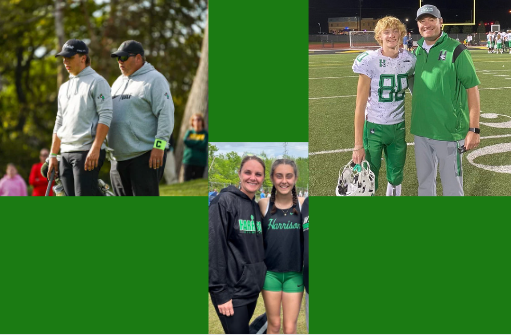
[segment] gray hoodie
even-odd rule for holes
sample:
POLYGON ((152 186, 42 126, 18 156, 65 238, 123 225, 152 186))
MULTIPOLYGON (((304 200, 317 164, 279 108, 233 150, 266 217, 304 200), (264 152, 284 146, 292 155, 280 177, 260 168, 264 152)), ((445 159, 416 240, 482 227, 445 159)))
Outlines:
MULTIPOLYGON (((97 124, 100 123, 109 126, 112 118, 112 101, 110 93, 110 87, 107 81, 89 66, 75 76, 70 75, 69 80, 60 86, 58 98, 58 110, 54 130, 61 142, 60 153, 78 151, 89 151, 95 139, 97 124)), ((105 149, 105 143, 103 143, 101 148, 105 149)))
POLYGON ((151 150, 156 139, 163 140, 168 142, 172 133, 174 125, 174 106, 168 82, 165 77, 150 64, 146 62, 143 66, 134 73, 128 77, 121 75, 114 83, 112 87, 113 115, 111 128, 107 137, 109 146, 114 149, 114 155, 119 162, 137 157, 151 150))

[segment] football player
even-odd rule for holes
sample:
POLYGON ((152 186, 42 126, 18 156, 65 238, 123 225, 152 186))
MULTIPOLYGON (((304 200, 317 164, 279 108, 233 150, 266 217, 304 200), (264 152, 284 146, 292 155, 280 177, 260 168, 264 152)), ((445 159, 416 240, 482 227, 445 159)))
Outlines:
POLYGON ((496 41, 496 53, 498 54, 500 50, 501 55, 503 53, 502 48, 502 38, 500 34, 497 34, 496 41))
POLYGON ((376 50, 363 52, 354 60, 353 71, 359 74, 355 115, 355 145, 352 156, 354 163, 359 164, 365 159, 370 163, 370 167, 375 175, 376 190, 378 187, 378 175, 381 164, 382 151, 385 153, 388 182, 386 196, 401 195, 401 186, 406 153, 404 108, 405 90, 411 87, 416 59, 414 55, 399 47, 406 31, 402 22, 394 17, 388 16, 379 20, 375 28, 375 38, 381 47, 376 50))
POLYGON ((491 32, 489 33, 487 33, 487 41, 488 53, 492 53, 492 36, 491 32))

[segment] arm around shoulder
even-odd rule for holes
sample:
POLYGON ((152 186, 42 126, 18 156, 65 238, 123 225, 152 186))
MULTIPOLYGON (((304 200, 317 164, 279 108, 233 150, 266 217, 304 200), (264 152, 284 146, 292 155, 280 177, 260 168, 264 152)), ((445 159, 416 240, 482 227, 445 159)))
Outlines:
POLYGON ((266 209, 268 205, 269 198, 262 198, 264 199, 260 199, 258 203, 260 210, 261 213, 263 217, 264 217, 266 213, 266 209))

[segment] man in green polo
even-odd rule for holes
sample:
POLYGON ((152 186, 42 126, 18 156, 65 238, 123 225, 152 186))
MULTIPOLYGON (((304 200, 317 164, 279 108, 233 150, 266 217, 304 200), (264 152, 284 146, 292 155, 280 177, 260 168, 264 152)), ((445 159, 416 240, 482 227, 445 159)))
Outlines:
POLYGON ((436 196, 436 184, 437 168, 439 169, 443 191, 443 195, 463 196, 462 158, 460 150, 463 146, 468 150, 476 148, 480 140, 479 118, 480 114, 480 101, 478 89, 479 81, 469 52, 463 44, 447 36, 442 30, 443 19, 438 8, 432 5, 425 5, 418 9, 416 19, 421 37, 415 52, 417 59, 415 68, 414 87, 412 105, 411 133, 414 134, 416 166, 419 186, 418 196, 436 196))

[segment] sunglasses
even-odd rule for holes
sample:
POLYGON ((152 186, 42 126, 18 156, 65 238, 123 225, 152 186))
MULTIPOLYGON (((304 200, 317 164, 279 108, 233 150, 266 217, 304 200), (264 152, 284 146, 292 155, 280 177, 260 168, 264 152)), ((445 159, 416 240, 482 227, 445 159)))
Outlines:
POLYGON ((131 54, 127 56, 119 56, 117 57, 118 61, 124 62, 128 60, 131 57, 137 56, 135 54, 131 54))

